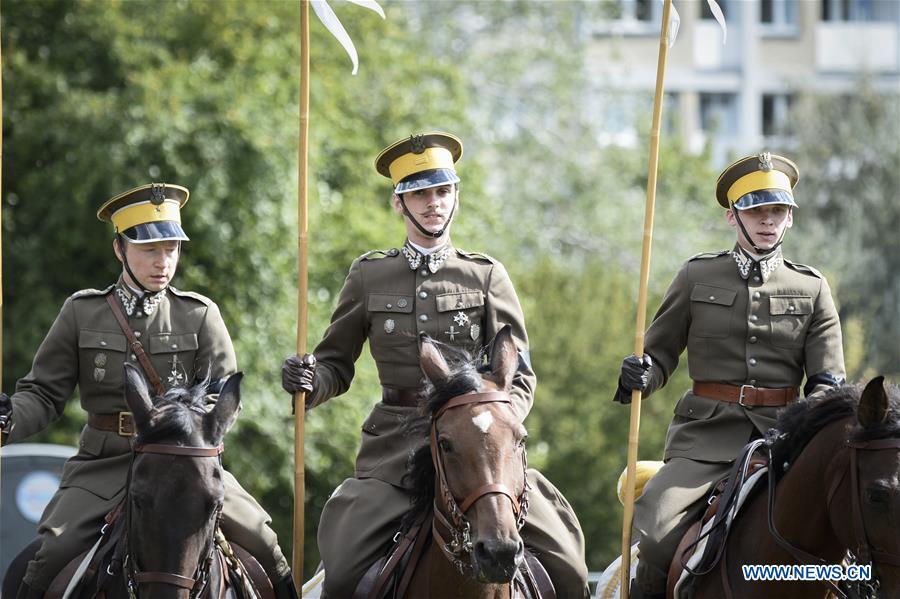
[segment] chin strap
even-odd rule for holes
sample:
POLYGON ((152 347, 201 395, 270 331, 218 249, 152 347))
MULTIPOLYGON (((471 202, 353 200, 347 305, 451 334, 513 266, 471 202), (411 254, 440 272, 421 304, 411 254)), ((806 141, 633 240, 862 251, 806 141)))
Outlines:
POLYGON ((444 227, 439 232, 432 232, 427 230, 419 223, 411 213, 406 205, 402 194, 398 194, 399 199, 405 216, 409 219, 423 235, 434 238, 441 238, 450 226, 458 204, 458 199, 454 200, 454 205, 444 227))
POLYGON ((731 209, 737 223, 746 240, 748 241, 756 253, 762 256, 765 256, 775 251, 783 242, 788 227, 784 228, 777 242, 769 249, 764 249, 757 246, 741 220, 738 210, 732 205, 731 209))
POLYGON ((133 282, 139 287, 141 291, 148 294, 152 294, 153 292, 146 288, 134 274, 129 265, 127 257, 126 246, 127 242, 121 233, 117 233, 117 238, 124 268, 133 282))

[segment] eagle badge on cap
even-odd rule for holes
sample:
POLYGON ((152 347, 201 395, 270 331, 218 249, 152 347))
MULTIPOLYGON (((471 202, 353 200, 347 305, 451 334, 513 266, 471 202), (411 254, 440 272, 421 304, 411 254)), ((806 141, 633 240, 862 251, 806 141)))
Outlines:
POLYGON ((410 135, 410 150, 412 153, 419 154, 425 152, 426 148, 424 136, 420 134, 421 135, 410 135))
POLYGON ((763 152, 758 155, 759 165, 759 170, 766 172, 770 172, 774 168, 770 152, 763 152))

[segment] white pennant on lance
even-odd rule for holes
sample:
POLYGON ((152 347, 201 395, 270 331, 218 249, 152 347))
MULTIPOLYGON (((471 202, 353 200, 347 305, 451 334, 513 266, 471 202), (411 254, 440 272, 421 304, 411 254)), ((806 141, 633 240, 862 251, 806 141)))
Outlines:
MULTIPOLYGON (((669 47, 673 47, 680 25, 680 16, 673 3, 671 9, 667 39, 669 47)), ((723 12, 716 0, 707 0, 707 3, 713 16, 720 26, 723 32, 723 46, 726 42, 727 36, 727 29, 725 17, 723 12)), ((659 1, 664 2, 664 0, 659 1)))
MULTIPOLYGON (((332 9, 328 4, 326 0, 309 0, 314 11, 326 28, 339 42, 348 54, 351 59, 353 66, 352 74, 355 75, 358 70, 358 54, 352 41, 345 29, 332 9)), ((384 19, 386 18, 382 8, 375 0, 347 0, 350 2, 371 10, 379 14, 384 19)))

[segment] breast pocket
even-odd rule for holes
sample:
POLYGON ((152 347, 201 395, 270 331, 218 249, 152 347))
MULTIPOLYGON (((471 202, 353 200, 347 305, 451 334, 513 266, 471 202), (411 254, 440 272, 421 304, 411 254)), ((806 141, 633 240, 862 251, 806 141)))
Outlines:
POLYGON ((80 376, 79 383, 83 393, 86 388, 97 388, 106 391, 123 388, 123 364, 125 360, 127 345, 125 336, 121 333, 83 329, 79 333, 78 345, 79 349, 80 376))
POLYGON ((166 387, 187 386, 194 384, 196 378, 206 378, 207 372, 194 373, 194 366, 198 343, 197 335, 193 333, 161 333, 149 336, 147 343, 147 350, 150 356, 150 360, 166 387))
POLYGON ((691 325, 690 334, 697 337, 710 338, 726 338, 729 334, 732 315, 732 307, 736 297, 736 291, 725 288, 704 284, 695 284, 691 294, 691 325))
POLYGON ((808 296, 792 296, 783 295, 770 297, 770 322, 773 346, 791 348, 798 348, 803 347, 805 341, 806 333, 813 310, 813 299, 808 296))
POLYGON ((402 346, 415 347, 417 336, 413 315, 414 299, 413 295, 376 293, 369 293, 367 301, 367 308, 370 326, 369 334, 371 351, 376 361, 384 357, 384 348, 396 348, 402 346))
POLYGON ((440 340, 455 345, 459 345, 472 349, 478 349, 484 345, 485 326, 484 295, 481 290, 460 290, 460 291, 436 295, 436 305, 440 330, 440 340))

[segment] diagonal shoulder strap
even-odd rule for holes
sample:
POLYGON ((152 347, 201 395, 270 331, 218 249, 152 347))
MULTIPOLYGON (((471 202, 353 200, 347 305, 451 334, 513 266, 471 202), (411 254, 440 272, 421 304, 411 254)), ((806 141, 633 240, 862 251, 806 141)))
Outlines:
POLYGON ((131 329, 121 308, 114 298, 112 294, 107 294, 106 299, 121 329, 129 342, 131 350, 137 358, 155 391, 159 395, 163 395, 166 390, 161 378, 156 371, 145 352, 142 345, 138 340, 131 329))

